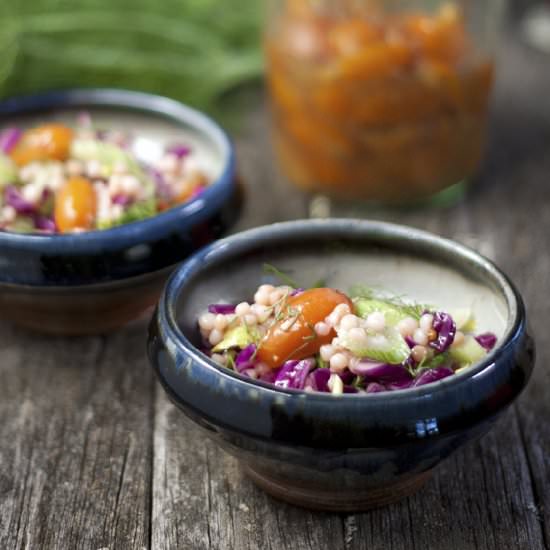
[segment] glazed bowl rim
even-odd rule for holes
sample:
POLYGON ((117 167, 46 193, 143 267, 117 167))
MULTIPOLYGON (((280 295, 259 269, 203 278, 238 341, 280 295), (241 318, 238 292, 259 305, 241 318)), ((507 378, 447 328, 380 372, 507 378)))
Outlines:
POLYGON ((170 277, 161 296, 156 315, 170 355, 180 351, 202 367, 215 371, 222 377, 240 385, 253 387, 263 394, 292 396, 310 402, 332 404, 360 399, 368 403, 401 402, 407 398, 415 399, 431 395, 464 383, 474 383, 480 374, 498 368, 499 359, 504 356, 515 341, 525 330, 525 308, 521 296, 511 281, 495 264, 469 247, 420 229, 386 222, 334 218, 325 220, 299 220, 263 226, 238 233, 220 240, 197 252, 181 264, 170 277), (320 231, 334 234, 335 238, 348 236, 351 228, 359 238, 397 239, 402 242, 415 241, 455 254, 481 268, 484 274, 490 276, 503 294, 508 310, 508 318, 505 330, 496 347, 479 363, 463 372, 423 386, 388 392, 373 393, 366 396, 362 394, 347 394, 337 395, 276 387, 266 382, 251 379, 217 364, 194 346, 178 327, 176 306, 177 300, 187 281, 191 279, 215 258, 221 257, 223 261, 232 261, 245 251, 241 248, 236 256, 232 255, 232 244, 248 241, 251 247, 257 247, 259 242, 279 241, 289 236, 301 233, 318 235, 320 231))
POLYGON ((132 112, 142 112, 158 118, 164 118, 180 125, 184 124, 213 141, 220 148, 222 162, 221 173, 198 197, 152 217, 108 229, 88 231, 76 234, 25 234, 0 231, 0 247, 5 244, 23 250, 32 250, 51 253, 61 252, 69 246, 72 252, 104 250, 105 242, 116 242, 117 246, 128 246, 140 242, 142 236, 160 231, 175 224, 190 226, 200 217, 221 207, 231 194, 235 172, 235 152, 233 144, 224 129, 208 115, 179 101, 164 96, 137 91, 114 88, 69 88, 28 95, 11 97, 0 102, 0 119, 50 109, 76 108, 85 106, 102 107, 132 112))

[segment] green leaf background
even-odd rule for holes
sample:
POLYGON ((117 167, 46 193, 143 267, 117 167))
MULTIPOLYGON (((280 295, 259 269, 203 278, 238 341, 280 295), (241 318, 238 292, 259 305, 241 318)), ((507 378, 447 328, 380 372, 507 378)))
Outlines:
POLYGON ((220 99, 238 85, 255 80, 261 75, 262 67, 259 32, 262 2, 257 0, 55 0, 0 0, 0 97, 58 88, 99 86, 135 89, 170 96, 211 112, 215 111, 220 99))

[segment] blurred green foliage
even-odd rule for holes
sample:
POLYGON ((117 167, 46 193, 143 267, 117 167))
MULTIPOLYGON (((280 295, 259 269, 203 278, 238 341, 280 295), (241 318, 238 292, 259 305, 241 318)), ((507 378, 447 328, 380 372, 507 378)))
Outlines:
POLYGON ((262 69, 259 34, 261 0, 22 0, 16 1, 0 0, 0 97, 55 88, 96 86, 117 87, 147 91, 170 96, 212 112, 221 96, 238 85, 259 77, 262 69))

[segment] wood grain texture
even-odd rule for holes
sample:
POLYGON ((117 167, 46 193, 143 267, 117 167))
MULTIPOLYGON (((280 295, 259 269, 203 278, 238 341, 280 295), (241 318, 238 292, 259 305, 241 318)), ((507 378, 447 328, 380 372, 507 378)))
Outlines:
POLYGON ((150 469, 152 417, 150 408, 152 379, 144 354, 144 327, 141 323, 107 339, 97 338, 62 339, 32 335, 0 324, 1 381, 0 388, 0 548, 61 549, 144 548, 149 546, 150 469))
POLYGON ((236 461, 218 448, 182 415, 159 390, 156 407, 154 461, 152 529, 152 548, 159 550, 186 548, 197 550, 223 550, 228 549, 251 550, 276 550, 280 549, 315 550, 322 548, 344 550, 342 519, 336 514, 322 514, 306 511, 274 501, 243 476, 236 461))

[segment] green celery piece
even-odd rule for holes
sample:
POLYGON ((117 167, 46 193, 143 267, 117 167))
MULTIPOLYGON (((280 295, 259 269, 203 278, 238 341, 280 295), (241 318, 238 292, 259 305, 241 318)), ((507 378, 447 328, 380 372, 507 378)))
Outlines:
POLYGON ((410 316, 409 311, 391 303, 378 299, 369 299, 361 298, 355 301, 354 305, 356 313, 360 317, 365 318, 370 314, 374 312, 382 312, 384 315, 386 324, 390 326, 395 326, 400 321, 410 316))
POLYGON ((155 199, 147 199, 149 200, 137 202, 128 207, 121 217, 116 220, 108 221, 99 221, 97 225, 97 229, 106 229, 145 219, 153 216, 157 214, 157 207, 155 199))
POLYGON ((477 342, 473 336, 467 335, 461 345, 457 346, 450 346, 449 353, 450 357, 459 362, 460 366, 464 366, 467 364, 472 364, 478 362, 484 358, 487 354, 486 350, 477 342))
POLYGON ((229 330, 225 335, 222 341, 215 346, 212 350, 214 352, 219 352, 234 348, 239 348, 243 349, 249 345, 258 341, 259 335, 257 331, 251 327, 240 325, 229 330))
POLYGON ((15 184, 17 180, 17 169, 15 165, 11 159, 6 155, 0 152, 0 188, 6 185, 15 184))
POLYGON ((339 337, 341 345, 359 357, 366 358, 381 362, 393 364, 399 364, 406 360, 410 354, 410 349, 406 342, 399 332, 394 327, 386 327, 382 334, 386 340, 381 342, 380 335, 367 335, 367 343, 365 347, 357 347, 355 343, 348 338, 339 337))
POLYGON ((32 233, 37 232, 33 222, 30 218, 26 217, 17 217, 12 223, 7 226, 7 229, 12 232, 21 233, 32 233))
POLYGON ((473 312, 468 308, 460 308, 458 309, 449 311, 449 313, 453 319, 456 325, 457 330, 464 332, 473 332, 476 327, 475 317, 474 319, 473 312))

